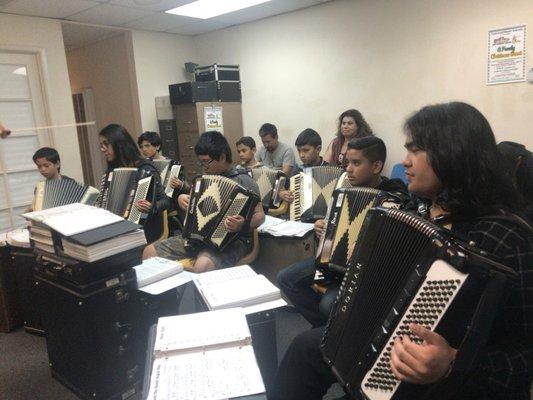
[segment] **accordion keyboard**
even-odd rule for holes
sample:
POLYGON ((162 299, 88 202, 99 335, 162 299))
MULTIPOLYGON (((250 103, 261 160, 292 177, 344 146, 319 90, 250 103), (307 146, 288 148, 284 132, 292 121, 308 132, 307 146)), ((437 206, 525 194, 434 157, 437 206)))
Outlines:
POLYGON ((211 237, 211 241, 220 247, 228 232, 224 224, 224 221, 228 216, 239 215, 244 208, 248 200, 248 196, 246 196, 241 193, 237 193, 232 203, 228 208, 224 215, 223 219, 221 221, 218 225, 211 237))
POLYGON ((174 190, 171 183, 173 178, 178 177, 181 171, 181 165, 177 164, 174 164, 170 169, 169 173, 167 173, 163 181, 162 181, 165 188, 165 193, 168 197, 172 197, 173 191, 174 190))
POLYGON ((134 198, 130 205, 130 210, 129 214, 127 218, 130 221, 138 224, 140 220, 142 213, 134 206, 138 201, 146 199, 152 178, 153 177, 147 177, 139 180, 135 194, 134 198))
POLYGON ((423 343, 420 339, 412 334, 409 329, 409 323, 416 323, 430 330, 434 330, 443 315, 466 279, 468 275, 460 272, 442 260, 436 260, 430 268, 420 288, 394 331, 390 336, 387 344, 381 352, 376 362, 366 375, 362 383, 362 390, 370 400, 389 400, 400 384, 399 380, 395 378, 390 367, 391 351, 396 337, 409 336, 412 341, 418 344, 423 343))

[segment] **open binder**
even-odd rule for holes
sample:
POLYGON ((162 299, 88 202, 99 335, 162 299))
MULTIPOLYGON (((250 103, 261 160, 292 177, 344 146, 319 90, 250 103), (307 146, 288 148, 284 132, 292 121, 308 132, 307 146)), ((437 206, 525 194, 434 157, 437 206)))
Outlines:
POLYGON ((160 318, 158 324, 151 328, 147 356, 143 389, 143 399, 156 400, 182 400, 208 399, 217 400, 261 394, 265 391, 264 386, 251 343, 251 335, 242 309, 228 309, 219 311, 160 318))

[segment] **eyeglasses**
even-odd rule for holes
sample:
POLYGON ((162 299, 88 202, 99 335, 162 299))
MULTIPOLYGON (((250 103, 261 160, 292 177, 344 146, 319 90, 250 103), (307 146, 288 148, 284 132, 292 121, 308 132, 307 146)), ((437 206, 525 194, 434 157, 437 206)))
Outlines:
POLYGON ((206 167, 210 165, 210 164, 215 160, 211 159, 207 161, 205 161, 201 160, 197 161, 197 165, 204 167, 206 167))

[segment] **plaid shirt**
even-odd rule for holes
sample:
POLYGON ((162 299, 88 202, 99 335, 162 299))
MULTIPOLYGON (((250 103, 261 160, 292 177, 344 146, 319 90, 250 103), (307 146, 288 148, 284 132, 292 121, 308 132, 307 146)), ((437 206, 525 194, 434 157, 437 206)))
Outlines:
POLYGON ((502 263, 518 272, 518 286, 514 287, 501 311, 497 315, 485 350, 481 352, 478 365, 457 399, 497 399, 528 400, 533 374, 533 236, 515 222, 489 218, 456 225, 453 230, 464 235, 470 240, 474 241, 478 247, 500 258, 502 263))

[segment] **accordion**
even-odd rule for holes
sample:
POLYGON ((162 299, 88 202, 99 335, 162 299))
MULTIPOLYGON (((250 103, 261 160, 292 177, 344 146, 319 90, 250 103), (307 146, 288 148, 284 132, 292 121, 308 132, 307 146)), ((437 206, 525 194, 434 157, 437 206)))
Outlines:
POLYGON ((260 193, 262 205, 266 208, 279 207, 281 200, 279 196, 279 192, 284 189, 285 185, 286 175, 281 171, 265 167, 258 167, 250 170, 252 179, 257 183, 260 193))
POLYGON ((152 188, 152 176, 147 176, 145 171, 134 168, 116 168, 104 175, 102 188, 101 199, 99 206, 132 222, 139 224, 141 220, 142 213, 134 206, 137 201, 147 199, 149 193, 152 188))
POLYGON ((190 198, 182 235, 186 239, 206 244, 216 249, 222 249, 236 237, 239 233, 227 231, 224 225, 224 221, 228 216, 241 215, 249 222, 259 201, 257 195, 241 186, 236 182, 229 178, 217 175, 206 175, 196 179, 190 198))
POLYGON ((174 160, 168 159, 161 160, 152 160, 154 165, 160 174, 161 179, 161 183, 164 189, 165 193, 168 197, 172 197, 174 190, 171 184, 172 178, 179 177, 183 182, 183 170, 182 165, 178 162, 174 160))
MULTIPOLYGON (((421 399, 439 387, 438 383, 427 385, 415 385, 396 380, 390 368, 391 351, 396 337, 407 335, 417 344, 421 344, 421 340, 410 332, 409 323, 416 323, 442 335, 452 347, 459 349, 454 368, 461 362, 471 362, 476 348, 483 346, 481 332, 488 332, 506 286, 517 275, 514 271, 488 258, 486 254, 458 240, 448 231, 400 210, 376 208, 368 211, 365 223, 339 292, 335 307, 330 316, 321 345, 322 355, 347 393, 354 397, 374 400, 395 399, 421 399), (486 301, 491 296, 498 300, 486 301)), ((445 388, 440 388, 440 394, 448 395, 445 388)))
POLYGON ((342 277, 346 271, 346 266, 352 255, 353 250, 356 244, 367 213, 371 208, 379 206, 390 208, 401 208, 402 200, 393 194, 375 189, 362 187, 340 188, 334 191, 327 211, 325 233, 321 238, 317 250, 316 267, 328 277, 342 277))
POLYGON ((46 209, 74 203, 82 203, 92 205, 96 202, 100 192, 96 189, 90 186, 85 186, 68 177, 56 180, 52 180, 48 179, 44 181, 40 181, 37 185, 33 205, 33 210, 38 211, 46 209))
POLYGON ((325 217, 328 204, 334 189, 338 187, 339 179, 343 174, 343 169, 332 166, 311 167, 309 174, 301 173, 297 174, 290 178, 290 189, 294 194, 294 201, 290 204, 289 211, 290 220, 314 221, 325 217))

